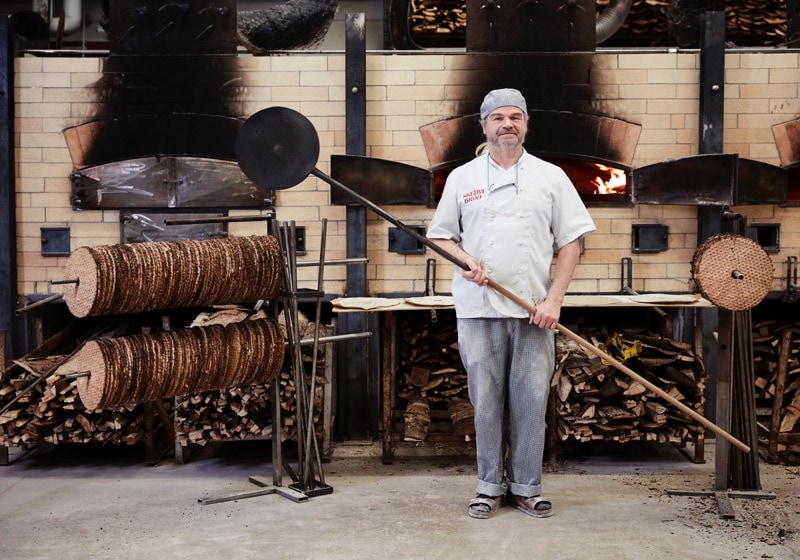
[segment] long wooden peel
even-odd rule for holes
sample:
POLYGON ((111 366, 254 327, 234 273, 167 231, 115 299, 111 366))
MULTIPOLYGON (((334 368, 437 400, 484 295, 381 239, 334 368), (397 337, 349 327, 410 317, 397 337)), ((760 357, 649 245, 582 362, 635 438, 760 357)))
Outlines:
MULTIPOLYGON (((593 354, 607 361, 616 368, 644 386, 707 428, 713 431, 746 453, 751 452, 751 448, 726 431, 710 421, 638 374, 622 363, 559 323, 555 326, 558 331, 593 354)), ((510 299, 531 313, 535 313, 536 309, 531 303, 527 302, 509 290, 489 279, 488 286, 510 299)))

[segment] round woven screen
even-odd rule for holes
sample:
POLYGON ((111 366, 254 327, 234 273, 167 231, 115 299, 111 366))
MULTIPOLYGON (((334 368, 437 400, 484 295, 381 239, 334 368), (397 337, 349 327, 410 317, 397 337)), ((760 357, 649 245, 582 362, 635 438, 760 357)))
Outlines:
POLYGON ((77 279, 77 284, 67 284, 63 295, 70 312, 77 317, 81 317, 250 302, 272 299, 277 296, 282 280, 282 254, 277 239, 270 236, 249 236, 222 239, 155 242, 79 248, 72 252, 66 263, 64 273, 66 279, 77 279))
POLYGON ((127 405, 198 392, 270 382, 280 373, 284 358, 284 340, 277 322, 267 318, 236 323, 120 337, 91 340, 85 344, 76 357, 78 370, 88 374, 78 379, 79 396, 87 410, 127 405))
POLYGON ((761 302, 768 293, 773 279, 773 263, 762 247, 750 238, 734 235, 716 235, 709 238, 698 247, 692 259, 692 275, 699 290, 705 297, 721 309, 732 311, 741 311, 751 309, 761 302))

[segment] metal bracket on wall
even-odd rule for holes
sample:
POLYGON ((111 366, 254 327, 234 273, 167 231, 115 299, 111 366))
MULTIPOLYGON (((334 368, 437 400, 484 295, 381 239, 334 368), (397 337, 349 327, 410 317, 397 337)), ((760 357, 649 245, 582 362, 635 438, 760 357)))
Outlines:
MULTIPOLYGON (((424 254, 426 250, 426 246, 413 236, 398 227, 390 227, 388 230, 388 251, 403 254, 424 254)), ((425 226, 407 226, 419 235, 424 236, 426 230, 425 226)))
POLYGON ((635 253, 654 252, 661 252, 668 249, 668 227, 660 224, 632 224, 631 250, 635 253))
POLYGON ((41 237, 41 256, 70 256, 70 227, 40 227, 41 237))
POLYGON ((751 223, 746 226, 746 236, 756 242, 768 253, 776 253, 780 251, 780 223, 751 223))
POLYGON ((425 285, 425 296, 436 296, 436 258, 428 258, 426 262, 425 285))
POLYGON ((798 286, 798 258, 795 256, 789 256, 787 259, 787 265, 786 288, 783 299, 785 302, 792 303, 796 303, 800 294, 800 286, 798 286))
POLYGON ((623 257, 621 260, 621 271, 620 275, 621 279, 620 292, 626 294, 630 294, 635 293, 632 287, 632 257, 623 257))

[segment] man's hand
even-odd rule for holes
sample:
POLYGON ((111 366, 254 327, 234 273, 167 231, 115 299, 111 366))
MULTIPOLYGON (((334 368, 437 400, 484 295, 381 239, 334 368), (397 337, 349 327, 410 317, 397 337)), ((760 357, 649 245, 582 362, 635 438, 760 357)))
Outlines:
POLYGON ((464 259, 464 261, 470 269, 468 270, 462 269, 461 273, 462 277, 469 281, 473 282, 479 285, 484 286, 488 284, 488 279, 483 269, 478 261, 473 257, 469 256, 464 259))
POLYGON ((474 257, 465 252, 454 241, 447 239, 437 239, 433 238, 431 241, 468 266, 468 270, 461 268, 461 273, 463 278, 479 285, 484 286, 488 284, 488 279, 479 261, 474 257))
POLYGON ((552 330, 556 328, 559 320, 561 307, 560 303, 547 299, 536 306, 536 312, 530 314, 529 323, 540 327, 540 328, 552 330))

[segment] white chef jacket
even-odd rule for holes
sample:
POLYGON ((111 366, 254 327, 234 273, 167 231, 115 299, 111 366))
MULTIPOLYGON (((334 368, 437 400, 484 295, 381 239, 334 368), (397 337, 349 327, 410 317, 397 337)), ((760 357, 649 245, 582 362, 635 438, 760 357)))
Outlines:
MULTIPOLYGON (((593 221, 570 180, 560 167, 524 152, 516 164, 506 171, 492 161, 487 153, 453 170, 448 177, 443 193, 427 232, 428 239, 450 239, 479 261, 490 279, 535 305, 544 300, 550 285, 550 270, 554 251, 596 229, 593 221)), ((526 318, 530 312, 488 287, 483 287, 462 278, 460 267, 455 267, 452 288, 457 317, 464 318, 511 317, 526 318)))

